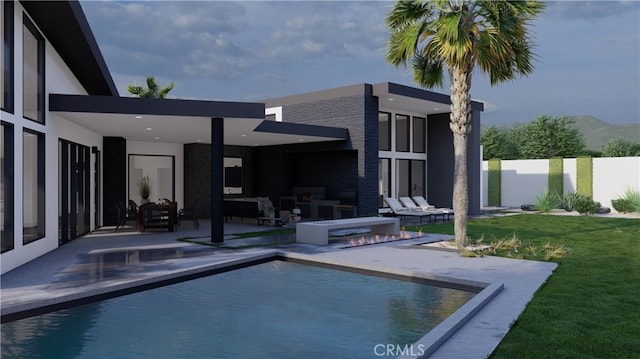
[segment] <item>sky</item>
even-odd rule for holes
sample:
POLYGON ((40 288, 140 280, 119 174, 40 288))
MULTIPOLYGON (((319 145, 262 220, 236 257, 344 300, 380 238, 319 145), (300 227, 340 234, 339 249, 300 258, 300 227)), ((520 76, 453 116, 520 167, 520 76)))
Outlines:
MULTIPOLYGON (((267 99, 362 83, 394 82, 415 87, 410 69, 396 68, 384 61, 389 33, 383 22, 394 2, 385 1, 98 1, 82 0, 81 4, 109 69, 121 96, 128 96, 126 84, 144 85, 146 76, 154 76, 161 85, 176 83, 169 97, 210 100, 258 102, 267 99)), ((530 121, 541 115, 562 116, 590 115, 612 124, 640 123, 640 0, 626 1, 547 1, 544 13, 531 23, 529 30, 535 45, 535 70, 531 75, 491 87, 487 76, 475 70, 471 92, 472 98, 485 104, 481 123, 487 126, 530 121)), ((450 89, 446 87, 430 89, 447 95, 450 89)))

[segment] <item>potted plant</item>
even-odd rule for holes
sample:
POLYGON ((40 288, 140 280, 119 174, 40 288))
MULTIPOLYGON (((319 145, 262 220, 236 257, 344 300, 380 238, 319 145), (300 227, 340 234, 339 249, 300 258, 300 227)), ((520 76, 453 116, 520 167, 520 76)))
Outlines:
POLYGON ((141 203, 143 204, 149 202, 149 198, 151 191, 151 187, 150 180, 148 176, 144 176, 138 181, 137 185, 139 194, 142 199, 141 203))

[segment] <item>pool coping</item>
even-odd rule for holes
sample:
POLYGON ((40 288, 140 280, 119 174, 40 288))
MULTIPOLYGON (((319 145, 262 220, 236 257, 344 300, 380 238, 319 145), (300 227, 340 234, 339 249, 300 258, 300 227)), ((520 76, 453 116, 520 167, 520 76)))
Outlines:
MULTIPOLYGON (((475 295, 484 307, 465 305, 431 331, 414 344, 420 346, 417 353, 401 352, 394 356, 425 357, 428 350, 433 352, 428 358, 484 358, 489 356, 498 345, 538 290, 549 278, 558 266, 557 263, 504 258, 491 256, 471 258, 462 257, 456 252, 435 250, 415 245, 431 241, 442 240, 451 236, 426 233, 418 238, 343 249, 338 242, 328 246, 298 244, 284 245, 274 248, 257 248, 233 250, 216 250, 200 257, 167 259, 157 268, 146 268, 141 272, 129 269, 115 277, 100 278, 90 282, 82 282, 67 276, 67 270, 86 271, 90 267, 80 267, 78 258, 97 248, 131 247, 128 244, 161 246, 167 243, 175 243, 171 238, 124 237, 120 240, 112 238, 88 238, 61 248, 2 278, 1 314, 3 322, 20 311, 28 311, 49 310, 71 303, 76 304, 133 292, 132 287, 144 286, 148 289, 183 280, 185 276, 200 277, 257 260, 270 261, 279 256, 285 259, 299 258, 310 261, 414 277, 422 277, 435 281, 455 282, 459 285, 474 285, 489 289, 481 296, 475 295)), ((186 242, 184 246, 198 246, 186 242)), ((381 356, 372 351, 370 356, 381 356)))
MULTIPOLYGON (((37 301, 33 301, 2 308, 2 323, 8 322, 86 304, 199 278, 271 261, 280 260, 355 272, 365 274, 404 280, 417 279, 422 283, 476 292, 473 297, 411 346, 419 348, 420 357, 427 357, 434 352, 500 292, 505 286, 501 283, 488 283, 394 268, 366 265, 360 265, 327 258, 319 260, 311 255, 279 250, 272 250, 254 254, 166 274, 105 287, 92 288, 84 291, 37 301)), ((398 358, 415 358, 416 354, 400 355, 398 358)), ((107 250, 112 251, 120 248, 107 250)))

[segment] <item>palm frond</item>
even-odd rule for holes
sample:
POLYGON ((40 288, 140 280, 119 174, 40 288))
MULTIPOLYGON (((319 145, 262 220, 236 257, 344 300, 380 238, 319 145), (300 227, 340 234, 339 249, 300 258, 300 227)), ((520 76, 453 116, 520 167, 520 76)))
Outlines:
POLYGON ((414 81, 421 86, 430 88, 443 86, 444 76, 444 63, 440 60, 435 60, 418 54, 413 58, 414 81))
POLYGON ((408 25, 429 17, 432 15, 432 5, 427 1, 404 0, 400 1, 397 1, 385 20, 385 24, 393 31, 397 29, 401 29, 408 25))
POLYGON ((400 30, 392 33, 389 40, 388 49, 386 56, 386 61, 397 67, 402 65, 405 66, 411 59, 415 55, 421 32, 423 28, 423 23, 415 22, 405 26, 400 30))

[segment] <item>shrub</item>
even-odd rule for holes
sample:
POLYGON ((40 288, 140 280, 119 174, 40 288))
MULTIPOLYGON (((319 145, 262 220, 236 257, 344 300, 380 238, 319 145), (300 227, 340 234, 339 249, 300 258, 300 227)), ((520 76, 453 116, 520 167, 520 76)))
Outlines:
POLYGON ((592 214, 597 213, 600 207, 600 203, 596 202, 589 196, 579 194, 574 206, 575 210, 582 214, 592 214))
POLYGON ((570 192, 561 197, 561 208, 568 212, 575 210, 575 204, 578 199, 580 196, 578 193, 574 192, 570 192))
POLYGON ((617 212, 627 213, 632 212, 640 212, 640 193, 628 187, 623 196, 618 198, 611 201, 614 208, 617 212))
POLYGON ((620 198, 616 199, 613 199, 611 202, 613 207, 617 212, 622 213, 629 213, 634 211, 635 210, 634 206, 632 202, 624 198, 620 198))
POLYGON ((557 192, 546 189, 544 193, 536 198, 536 207, 541 211, 545 213, 549 212, 553 209, 560 208, 561 202, 560 197, 557 192))

